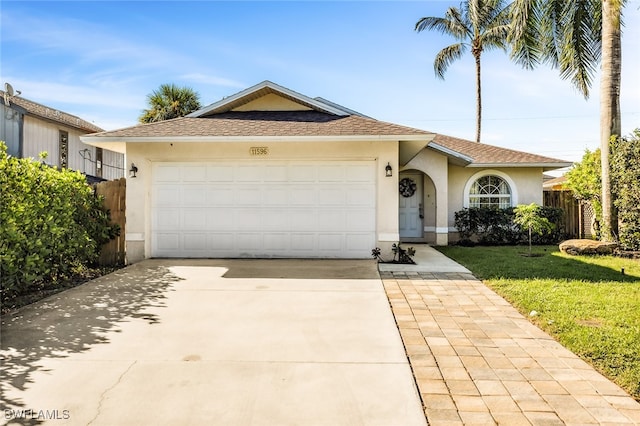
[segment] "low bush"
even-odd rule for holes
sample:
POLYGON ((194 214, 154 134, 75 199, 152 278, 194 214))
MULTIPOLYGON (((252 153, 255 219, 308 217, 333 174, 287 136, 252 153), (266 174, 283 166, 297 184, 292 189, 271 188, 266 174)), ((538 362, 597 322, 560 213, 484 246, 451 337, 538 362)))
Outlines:
MULTIPOLYGON (((528 232, 522 230, 514 221, 515 215, 514 208, 500 209, 499 208, 466 208, 455 213, 455 226, 459 233, 460 239, 459 245, 473 245, 477 243, 483 245, 513 245, 528 242, 528 232)), ((559 208, 545 207, 539 207, 539 215, 546 219, 554 225, 552 229, 544 231, 540 234, 533 235, 532 242, 536 244, 554 244, 565 238, 561 231, 563 218, 563 210, 559 208)))
POLYGON ((58 170, 31 159, 20 159, 7 155, 5 143, 0 142, 0 280, 3 303, 7 298, 29 291, 35 286, 50 285, 55 286, 60 279, 86 265, 91 265, 98 259, 101 246, 119 233, 118 225, 111 225, 108 213, 102 208, 102 201, 87 184, 83 175, 78 172, 65 169, 58 170))

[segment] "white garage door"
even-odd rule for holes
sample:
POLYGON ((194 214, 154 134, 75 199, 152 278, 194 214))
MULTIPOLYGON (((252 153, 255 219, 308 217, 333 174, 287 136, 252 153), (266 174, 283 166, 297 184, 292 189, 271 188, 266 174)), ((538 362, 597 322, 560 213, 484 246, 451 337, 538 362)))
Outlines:
POLYGON ((152 256, 157 257, 305 257, 328 258, 368 258, 375 245, 375 161, 346 161, 341 162, 260 162, 226 163, 154 163, 153 170, 152 213, 152 256))

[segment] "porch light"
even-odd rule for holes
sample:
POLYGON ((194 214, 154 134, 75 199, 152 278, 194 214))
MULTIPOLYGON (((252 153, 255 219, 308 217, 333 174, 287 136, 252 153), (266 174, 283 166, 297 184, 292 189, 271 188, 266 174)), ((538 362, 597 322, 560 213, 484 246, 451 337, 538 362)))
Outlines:
POLYGON ((388 177, 392 177, 392 168, 389 162, 385 168, 385 176, 388 177))
POLYGON ((133 162, 132 164, 131 162, 131 167, 129 171, 129 177, 132 178, 136 178, 136 176, 138 169, 133 162))

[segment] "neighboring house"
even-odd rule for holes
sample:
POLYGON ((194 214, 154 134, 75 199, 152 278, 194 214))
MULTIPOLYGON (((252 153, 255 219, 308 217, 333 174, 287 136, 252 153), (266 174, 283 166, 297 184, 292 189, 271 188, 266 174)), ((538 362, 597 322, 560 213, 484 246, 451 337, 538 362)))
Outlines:
POLYGON ((321 98, 311 98, 266 81, 181 118, 84 136, 80 139, 88 144, 126 152, 128 164, 135 165, 137 178, 127 180, 127 256, 130 263, 151 257, 263 257, 368 258, 375 246, 387 251, 397 241, 418 241, 444 245, 458 237, 454 225, 454 212, 470 206, 511 206, 521 203, 542 203, 542 172, 568 166, 569 162, 473 142, 372 119, 321 98))
POLYGON ((124 154, 84 144, 80 139, 81 135, 104 131, 101 128, 80 118, 17 96, 9 96, 5 91, 0 91, 0 139, 7 144, 9 154, 16 157, 38 159, 41 152, 45 151, 49 154, 45 161, 49 165, 77 170, 92 178, 110 180, 124 177, 124 154))

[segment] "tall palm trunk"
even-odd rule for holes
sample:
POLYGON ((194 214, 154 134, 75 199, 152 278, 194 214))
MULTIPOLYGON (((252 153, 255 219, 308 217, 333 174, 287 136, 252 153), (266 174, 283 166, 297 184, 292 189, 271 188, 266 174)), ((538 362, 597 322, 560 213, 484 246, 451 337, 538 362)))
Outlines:
POLYGON ((620 94, 621 72, 621 0, 602 0, 602 54, 601 77, 601 108, 600 119, 601 137, 600 141, 602 172, 602 241, 613 241, 617 233, 617 217, 612 198, 609 161, 610 155, 610 143, 612 136, 621 136, 620 105, 619 100, 620 94))
POLYGON ((476 123, 476 142, 480 144, 481 136, 481 122, 482 112, 481 89, 481 65, 480 54, 474 55, 475 56, 476 70, 476 84, 477 94, 476 123))

